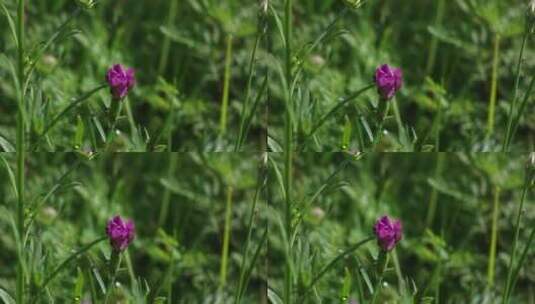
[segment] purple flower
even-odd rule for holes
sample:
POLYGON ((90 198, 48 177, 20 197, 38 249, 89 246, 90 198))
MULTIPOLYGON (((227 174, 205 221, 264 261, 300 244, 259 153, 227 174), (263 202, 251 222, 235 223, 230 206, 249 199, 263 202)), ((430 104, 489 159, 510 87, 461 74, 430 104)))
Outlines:
POLYGON ((106 233, 109 238, 110 243, 114 250, 119 252, 125 250, 134 238, 135 232, 135 228, 134 224, 131 220, 125 221, 119 216, 116 216, 108 221, 106 228, 106 233))
POLYGON ((114 99, 119 100, 123 99, 127 95, 129 90, 132 89, 135 84, 135 71, 131 68, 126 69, 120 64, 115 64, 107 71, 106 76, 106 80, 110 87, 111 92, 114 99))
POLYGON ((375 234, 377 238, 378 244, 382 250, 387 251, 391 251, 402 238, 402 223, 398 220, 392 219, 385 215, 378 219, 375 224, 373 229, 375 234))
POLYGON ((383 64, 376 69, 375 73, 374 80, 376 84, 378 92, 384 100, 388 100, 392 98, 398 90, 402 87, 403 79, 402 73, 401 69, 392 67, 386 64, 383 64))

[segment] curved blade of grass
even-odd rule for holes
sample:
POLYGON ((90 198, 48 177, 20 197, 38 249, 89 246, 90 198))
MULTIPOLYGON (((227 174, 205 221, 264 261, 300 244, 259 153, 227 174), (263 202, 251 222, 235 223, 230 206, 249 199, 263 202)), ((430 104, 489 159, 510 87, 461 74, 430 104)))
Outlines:
POLYGON ((273 17, 280 36, 280 40, 282 44, 282 47, 286 47, 286 42, 284 38, 284 31, 282 22, 280 18, 277 13, 277 10, 270 6, 270 9, 273 17))
POLYGON ((312 136, 330 117, 340 109, 346 105, 348 103, 358 97, 363 93, 372 88, 376 85, 374 84, 369 84, 344 99, 337 104, 328 112, 315 124, 311 130, 306 136, 303 142, 305 142, 312 137, 312 136))
POLYGON ((16 152, 16 150, 12 143, 4 136, 0 134, 0 148, 4 149, 3 150, 3 152, 16 152))
POLYGON ((268 299, 271 304, 282 304, 284 303, 281 298, 272 288, 268 288, 267 295, 268 299))
MULTIPOLYGON (((246 289, 248 278, 247 273, 249 272, 245 270, 245 267, 247 258, 247 254, 250 242, 252 236, 254 217, 255 219, 255 212, 259 194, 264 185, 266 181, 266 169, 265 165, 261 165, 258 177, 257 184, 251 207, 249 214, 248 224, 247 229, 247 237, 244 244, 242 256, 243 256, 241 265, 240 270, 240 277, 238 287, 238 291, 236 295, 234 303, 237 304, 241 302, 241 298, 246 289)), ((254 264, 252 261, 250 265, 251 268, 254 264)), ((253 256, 253 260, 255 259, 253 256)))
MULTIPOLYGON (((32 224, 40 210, 48 200, 53 195, 59 190, 69 185, 64 184, 65 179, 73 172, 78 168, 82 161, 80 157, 74 164, 67 169, 67 171, 62 174, 49 191, 45 193, 45 194, 39 201, 35 203, 35 206, 29 216, 28 222, 28 226, 32 225, 32 224)), ((70 186, 76 186, 80 184, 76 182, 72 182, 70 186)))
POLYGON ((16 180, 15 175, 9 164, 2 154, 0 154, 0 158, 4 164, 8 173, 9 179, 15 195, 18 195, 16 180))
POLYGON ((525 199, 531 182, 532 176, 531 172, 527 168, 525 175, 523 188, 517 213, 514 234, 513 242, 511 248, 510 258, 508 268, 508 272, 507 279, 505 285, 505 290, 503 294, 502 303, 507 304, 509 300, 513 278, 513 272, 516 254, 516 250, 519 238, 520 230, 521 216, 523 212, 523 208, 525 199))
POLYGON ((253 270, 255 266, 261 251, 263 247, 267 240, 267 235, 268 231, 267 227, 266 227, 259 244, 258 245, 253 256, 249 265, 245 272, 244 279, 243 287, 240 288, 238 295, 238 297, 235 303, 241 303, 241 299, 247 289, 248 284, 253 270))
POLYGON ((307 293, 311 291, 314 285, 331 269, 332 269, 337 262, 353 252, 359 248, 366 243, 373 240, 375 238, 373 237, 369 237, 353 245, 337 256, 330 262, 325 266, 322 269, 318 274, 316 274, 314 278, 311 283, 310 283, 300 297, 304 297, 307 293))
POLYGON ((227 126, 228 107, 229 99, 229 94, 231 73, 232 53, 232 43, 233 37, 229 34, 226 39, 226 43, 225 64, 224 71, 223 92, 221 104, 220 121, 219 130, 220 136, 224 136, 226 132, 227 126))
POLYGON ((39 50, 35 56, 30 62, 28 67, 26 81, 24 85, 24 92, 26 92, 31 76, 38 62, 44 54, 47 49, 55 42, 56 42, 61 35, 67 27, 70 22, 79 15, 82 9, 79 5, 62 24, 58 28, 52 35, 43 45, 39 50))
POLYGON ((513 280, 510 287, 509 288, 509 295, 513 293, 515 286, 519 276, 520 271, 523 265, 535 236, 535 228, 533 228, 530 234, 529 240, 528 241, 525 246, 524 250, 516 268, 515 268, 513 276, 513 280))
POLYGON ((3 302, 5 304, 16 304, 15 300, 7 293, 8 292, 1 288, 0 289, 0 298, 3 302))
POLYGON ((12 17, 2 1, 0 4, 8 22, 9 26, 11 31, 12 37, 16 45, 18 46, 18 40, 16 32, 15 24, 12 17))
POLYGON ((233 195, 233 187, 228 186, 226 196, 225 219, 224 224, 223 243, 221 257, 220 271, 219 282, 219 287, 222 291, 226 284, 227 278, 228 261, 229 249, 229 245, 231 234, 232 209, 233 195))
POLYGON ((90 97, 95 93, 104 88, 107 87, 107 84, 101 84, 101 85, 84 94, 70 104, 63 110, 46 126, 44 130, 39 136, 36 140, 36 145, 40 144, 39 143, 50 130, 52 128, 70 111, 86 100, 90 97))
POLYGON ((245 125, 247 107, 249 102, 253 76, 254 74, 254 64, 256 56, 256 52, 261 39, 262 35, 260 30, 258 30, 256 35, 255 40, 251 54, 248 67, 248 78, 246 90, 245 98, 241 114, 240 128, 237 140, 235 144, 235 151, 239 151, 242 141, 243 141, 245 125))
POLYGON ((513 141, 518 128, 519 123, 523 113, 529 100, 529 97, 531 97, 531 93, 535 84, 535 76, 533 76, 530 82, 529 86, 519 107, 518 113, 517 114, 512 124, 512 131, 510 135, 509 136, 509 144, 513 141))
MULTIPOLYGON (((46 278, 44 282, 39 288, 39 289, 36 294, 38 295, 45 290, 46 286, 72 261, 77 257, 90 249, 95 245, 107 239, 107 237, 102 237, 82 247, 81 249, 74 253, 70 256, 64 261, 46 278)), ((33 303, 35 303, 37 299, 37 297, 35 297, 33 303)))
MULTIPOLYGON (((345 6, 333 19, 329 24, 323 31, 314 41, 310 42, 305 46, 309 47, 303 47, 295 56, 299 58, 305 58, 315 49, 320 45, 327 44, 329 39, 333 39, 347 32, 345 31, 341 31, 335 32, 335 26, 341 18, 342 19, 349 11, 349 7, 345 6)), ((298 65, 295 72, 296 75, 300 74, 303 69, 303 65, 298 65)), ((295 77, 294 82, 291 87, 294 88, 298 77, 295 77)))
POLYGON ((513 119, 514 109, 516 104, 520 82, 521 65, 523 61, 523 56, 525 47, 528 39, 529 33, 529 29, 526 22, 523 36, 516 67, 515 87, 514 94, 509 110, 508 120, 506 132, 506 136, 502 148, 502 152, 508 151, 511 140, 511 134, 513 123, 513 119))
POLYGON ((267 87, 268 79, 267 74, 260 90, 246 119, 244 125, 245 130, 244 128, 243 134, 241 134, 240 141, 240 145, 239 143, 238 150, 243 144, 243 143, 247 137, 247 135, 249 131, 252 119, 253 118, 259 103, 262 98, 262 97, 266 91, 267 87))

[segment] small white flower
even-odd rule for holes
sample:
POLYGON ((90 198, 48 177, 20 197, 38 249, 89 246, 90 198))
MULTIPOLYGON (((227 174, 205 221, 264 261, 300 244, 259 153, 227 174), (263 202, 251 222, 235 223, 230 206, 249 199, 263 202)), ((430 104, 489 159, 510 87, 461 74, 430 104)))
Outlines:
POLYGON ((529 4, 528 5, 532 13, 535 13, 535 0, 531 0, 529 4))

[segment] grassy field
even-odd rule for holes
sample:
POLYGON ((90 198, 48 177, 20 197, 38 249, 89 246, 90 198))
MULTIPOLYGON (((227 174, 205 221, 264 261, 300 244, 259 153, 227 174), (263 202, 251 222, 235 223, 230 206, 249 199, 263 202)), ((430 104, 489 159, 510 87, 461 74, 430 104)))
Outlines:
POLYGON ((533 151, 535 115, 533 104, 533 86, 535 71, 535 50, 533 37, 535 21, 535 12, 528 11, 527 1, 475 0, 422 0, 400 1, 372 0, 320 0, 316 1, 274 1, 271 37, 273 44, 271 96, 269 123, 269 142, 271 150, 280 151, 286 146, 288 128, 292 134, 293 150, 328 151, 533 151), (390 111, 385 114, 375 89, 371 87, 360 94, 355 93, 372 84, 376 67, 384 63, 401 68, 403 75, 403 86, 394 99, 388 102, 390 111), (511 119, 515 127, 509 128, 511 119))
POLYGON ((33 153, 27 165, 25 237, 22 245, 14 232, 16 198, 5 165, 14 167, 14 157, 7 155, 2 157, 1 183, 0 220, 0 302, 8 304, 6 292, 15 298, 16 259, 22 259, 26 275, 24 303, 104 303, 105 291, 110 289, 110 245, 103 239, 106 222, 113 216, 118 215, 134 220, 136 237, 123 256, 123 260, 116 279, 116 288, 110 292, 109 303, 232 303, 240 290, 242 303, 259 303, 265 297, 267 281, 265 267, 266 242, 264 218, 266 203, 264 192, 265 179, 264 160, 260 155, 247 153, 231 154, 112 154, 98 155, 91 159, 71 153, 64 154, 33 153), (84 251, 84 246, 100 239, 98 243, 84 251), (75 257, 62 267, 58 266, 70 257, 75 257), (25 246, 23 251, 18 254, 17 246, 25 246))
MULTIPOLYGON (((57 0, 26 1, 23 28, 23 82, 27 82, 23 103, 25 139, 25 150, 38 151, 159 151, 163 150, 182 151, 200 150, 207 151, 261 151, 265 145, 266 90, 261 88, 264 80, 258 62, 265 56, 262 21, 258 16, 258 7, 246 1, 180 1, 176 0, 136 1, 136 5, 123 1, 57 0), (115 125, 109 120, 114 103, 105 84, 106 71, 115 63, 135 69, 137 84, 121 104, 122 108, 115 125), (250 65, 250 59, 258 36, 255 59, 250 65), (110 132, 120 134, 112 138, 108 137, 110 132)), ((16 144, 16 121, 20 89, 13 84, 20 82, 18 72, 18 48, 7 18, 3 15, 0 19, 0 80, 0 148, 5 151, 14 151, 16 144)), ((14 24, 13 32, 18 34, 17 1, 0 2, 14 24)))
POLYGON ((0 0, 0 304, 74 303, 339 304, 417 303, 422 304, 535 304, 535 99, 535 0, 128 0, 0 0))
POLYGON ((426 154, 378 153, 356 156, 345 153, 297 153, 289 207, 285 200, 285 184, 280 176, 284 166, 283 158, 275 154, 270 159, 269 207, 268 218, 270 223, 269 246, 269 294, 273 303, 372 303, 371 299, 377 294, 375 303, 535 303, 535 247, 534 243, 535 203, 532 190, 535 182, 535 158, 528 163, 527 155, 495 154, 426 154), (377 218, 385 214, 401 220, 403 227, 403 238, 394 250, 389 253, 390 258, 380 291, 376 293, 379 274, 377 268, 378 247, 373 237, 372 228, 377 218), (504 298, 513 246, 516 248, 514 268, 519 270, 508 302, 504 298), (518 216, 520 220, 518 243, 515 238, 518 216), (357 248, 352 247, 365 239, 365 244, 357 248), (520 257, 525 254, 522 265, 520 257))

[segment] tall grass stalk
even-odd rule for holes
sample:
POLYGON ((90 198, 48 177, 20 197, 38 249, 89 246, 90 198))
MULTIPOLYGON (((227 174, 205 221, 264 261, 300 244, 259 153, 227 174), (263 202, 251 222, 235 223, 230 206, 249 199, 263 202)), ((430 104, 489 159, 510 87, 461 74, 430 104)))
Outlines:
POLYGON ((495 110, 496 101, 497 95, 497 89, 498 67, 499 61, 500 39, 500 35, 496 33, 495 35, 493 51, 492 75, 491 84, 488 115, 487 122, 487 138, 491 138, 494 132, 495 110))
MULTIPOLYGON (((159 215, 158 226, 163 227, 167 218, 168 218, 168 213, 171 195, 171 190, 167 187, 165 187, 163 196, 162 200, 162 204, 159 215)), ((169 151, 167 154, 169 158, 169 163, 167 175, 167 178, 172 179, 177 163, 178 157, 175 157, 175 154, 173 152, 169 151)))
MULTIPOLYGON (((427 75, 431 74, 435 64, 438 44, 439 43, 438 38, 434 35, 433 34, 432 39, 429 48, 429 52, 427 60, 426 69, 426 73, 427 75)), ((445 10, 445 0, 439 0, 437 6, 437 8, 435 20, 435 26, 440 26, 442 23, 443 18, 445 10)))
MULTIPOLYGON (((158 71, 159 74, 163 74, 167 65, 171 43, 169 35, 164 35, 164 39, 161 50, 158 71)), ((173 26, 176 15, 178 11, 177 7, 178 5, 178 0, 171 0, 167 17, 167 27, 173 26)))
MULTIPOLYGON (((508 152, 512 137, 514 115, 517 101, 520 82, 521 67, 523 60, 523 55, 530 31, 529 26, 529 20, 526 18, 524 31, 521 45, 517 62, 515 78, 514 93, 512 101, 511 100, 508 116, 508 121, 507 125, 506 134, 502 148, 502 152, 508 152)), ((516 114, 521 116, 521 113, 516 114)))
POLYGON ((244 103, 242 107, 240 118, 240 127, 238 136, 235 145, 234 151, 237 152, 241 147, 244 135, 246 117, 250 99, 252 82, 253 78, 254 70, 254 64, 256 56, 256 53, 261 36, 260 33, 257 33, 251 55, 248 68, 248 78, 245 97, 244 103))
POLYGON ((223 243, 221 257, 219 284, 220 291, 222 291, 226 284, 228 264, 228 255, 231 230, 231 225, 232 217, 231 219, 232 211, 232 198, 233 188, 229 186, 227 189, 226 198, 225 217, 223 239, 223 243))
MULTIPOLYGON (((528 164, 525 175, 523 188, 519 205, 516 218, 514 238, 511 248, 510 257, 508 268, 508 272, 506 284, 504 290, 502 303, 505 304, 509 303, 509 300, 512 290, 511 290, 513 282, 516 278, 513 274, 514 265, 517 252, 516 252, 520 231, 521 216, 523 211, 524 202, 532 181, 533 175, 533 169, 528 166, 532 166, 532 164, 528 164)), ((518 275, 518 273, 515 274, 518 275)))
POLYGON ((291 200, 292 182, 292 157, 293 149, 292 145, 293 139, 293 125, 291 112, 293 106, 292 97, 293 93, 291 88, 292 78, 292 0, 286 0, 285 7, 284 30, 286 54, 285 71, 285 79, 287 88, 286 97, 285 122, 285 146, 284 153, 285 157, 284 179, 285 201, 285 229, 288 243, 286 255, 285 272, 284 303, 291 304, 292 294, 292 287, 293 277, 291 263, 291 257, 292 215, 292 204, 291 200))
MULTIPOLYGON (((241 301, 247 287, 247 283, 250 275, 255 264, 256 259, 259 255, 255 254, 249 264, 250 265, 248 271, 246 268, 248 257, 248 251, 251 241, 253 229, 253 225, 256 213, 256 207, 259 196, 262 189, 266 181, 266 168, 264 163, 262 163, 258 175, 257 181, 257 185, 251 206, 248 222, 247 229, 247 237, 245 241, 242 253, 242 259, 240 269, 240 275, 237 292, 235 293, 235 297, 234 304, 238 304, 242 302, 241 301)), ((265 237, 267 237, 267 227, 266 225, 265 235, 262 240, 262 242, 258 245, 257 254, 263 245, 265 237)))
POLYGON ((18 62, 18 102, 17 127, 16 141, 17 159, 17 173, 16 178, 18 203, 17 218, 17 228, 19 236, 19 245, 18 243, 19 256, 17 264, 17 276, 16 295, 17 303, 24 303, 24 292, 25 278, 22 258, 24 255, 25 224, 24 223, 25 219, 24 215, 25 211, 24 201, 25 171, 25 117, 24 113, 25 109, 24 74, 25 67, 24 58, 24 22, 25 0, 18 0, 18 7, 17 20, 18 62))
MULTIPOLYGON (((426 227, 429 228, 433 225, 434 220, 436 211, 438 196, 438 191, 436 187, 432 187, 431 193, 429 201, 429 206, 427 209, 426 223, 426 227)), ((443 153, 436 153, 436 162, 434 176, 435 179, 438 179, 442 173, 445 154, 443 153)))
POLYGON ((527 105, 527 104, 532 96, 531 93, 533 90, 535 86, 535 75, 533 75, 530 81, 530 83, 518 108, 517 115, 514 117, 512 125, 512 129, 510 139, 511 143, 513 141, 518 128, 521 117, 527 105))
POLYGON ((496 252, 497 240, 498 224, 499 204, 500 188, 496 187, 494 192, 493 203, 492 222, 491 241, 489 251, 489 256, 487 276, 487 287, 488 289, 492 288, 494 284, 495 270, 496 252))
POLYGON ((404 128, 397 102, 396 99, 392 100, 392 106, 398 130, 398 135, 401 139, 404 145, 408 145, 408 139, 405 128, 404 128))
MULTIPOLYGON (((240 124, 239 131, 237 139, 235 143, 234 151, 236 152, 240 150, 244 140, 247 133, 248 126, 246 126, 247 118, 247 111, 250 106, 252 82, 253 80, 255 63, 256 59, 257 50, 264 33, 266 25, 266 17, 264 12, 261 12, 259 18, 255 40, 248 65, 248 77, 245 96, 244 102, 241 110, 240 119, 240 124)), ((250 110, 254 112, 254 108, 250 110)))
POLYGON ((292 201, 291 197, 292 189, 292 157, 293 149, 292 145, 293 139, 293 125, 291 112, 293 106, 292 97, 293 93, 291 88, 292 78, 292 0, 286 0, 284 11, 284 36, 286 52, 285 74, 286 90, 285 133, 284 162, 284 187, 285 209, 285 227, 288 243, 286 255, 285 273, 284 280, 284 303, 288 304, 292 303, 292 286, 293 278, 291 262, 291 250, 292 220, 292 201))
POLYGON ((224 72, 223 94, 222 97, 222 104, 220 116, 220 134, 221 136, 225 135, 227 126, 228 107, 228 103, 230 83, 230 76, 232 53, 232 35, 228 34, 226 41, 225 65, 224 72))
POLYGON ((402 275, 401 267, 397 253, 397 251, 395 247, 392 253, 393 262, 397 278, 399 286, 398 285, 400 294, 405 294, 406 290, 405 282, 403 278, 403 273, 402 275))
POLYGON ((130 133, 133 140, 138 148, 141 143, 142 139, 141 139, 136 126, 131 107, 129 99, 125 99, 124 104, 125 102, 125 110, 130 129, 130 133))

